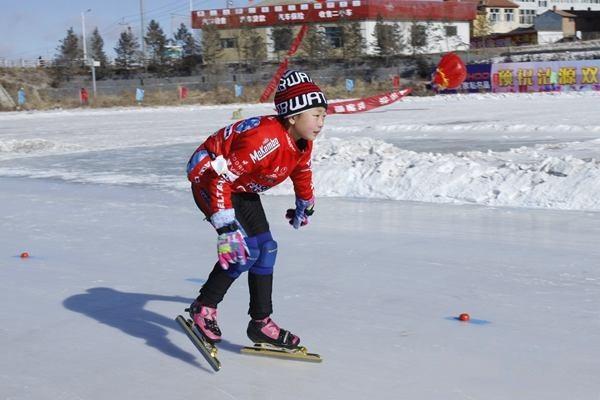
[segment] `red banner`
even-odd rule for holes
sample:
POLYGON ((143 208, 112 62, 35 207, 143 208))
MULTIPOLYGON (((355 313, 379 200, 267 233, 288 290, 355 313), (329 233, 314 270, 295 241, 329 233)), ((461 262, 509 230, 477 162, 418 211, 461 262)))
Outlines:
POLYGON ((304 24, 301 28, 293 42, 290 47, 287 54, 288 57, 294 55, 298 49, 308 29, 308 25, 304 24))
POLYGON ((327 114, 348 114, 368 111, 379 107, 391 104, 402 98, 410 93, 412 89, 403 89, 405 90, 396 91, 369 97, 368 98, 330 103, 327 110, 327 114))
POLYGON ((289 59, 285 58, 278 68, 276 72, 273 76, 271 80, 265 89, 259 100, 261 102, 265 102, 269 97, 275 89, 281 77, 286 70, 288 66, 288 60, 289 59))
POLYGON ((366 20, 375 20, 380 16, 386 20, 413 21, 424 21, 431 20, 452 22, 457 21, 471 21, 475 19, 477 10, 477 2, 469 1, 440 1, 408 0, 392 2, 385 0, 346 0, 328 2, 318 1, 313 3, 244 7, 246 8, 235 8, 200 10, 192 11, 192 28, 201 29, 204 24, 213 24, 219 29, 229 29, 244 26, 269 26, 314 23, 322 23, 353 20, 361 21, 366 20))

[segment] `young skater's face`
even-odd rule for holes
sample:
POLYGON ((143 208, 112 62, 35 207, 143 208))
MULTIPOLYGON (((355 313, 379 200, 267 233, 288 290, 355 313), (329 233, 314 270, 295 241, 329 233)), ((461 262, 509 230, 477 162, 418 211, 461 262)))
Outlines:
POLYGON ((289 118, 290 127, 289 132, 295 140, 303 139, 311 141, 315 140, 324 125, 326 115, 326 109, 322 107, 317 107, 305 111, 289 118))

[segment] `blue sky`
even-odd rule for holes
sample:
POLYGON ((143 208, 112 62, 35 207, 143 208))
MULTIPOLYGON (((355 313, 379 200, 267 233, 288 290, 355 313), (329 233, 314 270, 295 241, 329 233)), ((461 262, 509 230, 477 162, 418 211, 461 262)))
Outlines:
MULTIPOLYGON (((140 26, 140 0, 105 0, 101 1, 43 0, 0 0, 0 57, 12 60, 22 59, 34 59, 40 56, 47 59, 53 58, 60 40, 64 38, 69 27, 73 27, 76 34, 81 35, 81 12, 90 9, 85 15, 85 22, 88 36, 97 25, 104 40, 106 53, 112 58, 120 32, 129 25, 139 38, 140 26)), ((190 0, 144 0, 145 18, 146 25, 151 19, 156 19, 170 38, 172 29, 176 30, 181 22, 188 24, 190 0)), ((226 0, 192 0, 194 9, 226 8, 226 0)), ((233 0, 233 6, 247 6, 247 0, 233 0)))

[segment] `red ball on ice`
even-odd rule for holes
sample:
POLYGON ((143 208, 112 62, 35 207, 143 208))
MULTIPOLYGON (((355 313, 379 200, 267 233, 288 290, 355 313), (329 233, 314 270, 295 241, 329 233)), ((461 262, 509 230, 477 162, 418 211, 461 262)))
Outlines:
POLYGON ((20 255, 21 258, 27 258, 29 257, 29 253, 27 252, 22 252, 20 255))
POLYGON ((461 313, 463 314, 460 314, 458 319, 461 321, 469 321, 470 319, 470 318, 469 314, 465 313, 461 313))

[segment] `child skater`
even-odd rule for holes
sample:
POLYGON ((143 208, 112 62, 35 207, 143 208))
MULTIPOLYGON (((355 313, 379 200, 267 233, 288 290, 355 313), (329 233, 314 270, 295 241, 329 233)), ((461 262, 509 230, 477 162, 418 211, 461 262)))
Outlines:
POLYGON ((280 79, 274 101, 278 115, 256 117, 237 122, 219 130, 197 148, 186 166, 195 202, 216 230, 218 260, 198 296, 188 310, 192 319, 208 342, 215 343, 221 340, 221 332, 217 323, 217 307, 234 281, 244 272, 248 272, 250 322, 246 334, 255 343, 265 343, 293 349, 299 345, 299 337, 281 328, 271 319, 273 274, 277 251, 277 243, 273 238, 258 194, 279 184, 290 176, 296 197, 294 209, 287 210, 286 216, 294 229, 306 225, 314 210, 314 199, 311 166, 312 142, 321 131, 326 116, 327 102, 325 95, 306 73, 289 70, 280 79))

